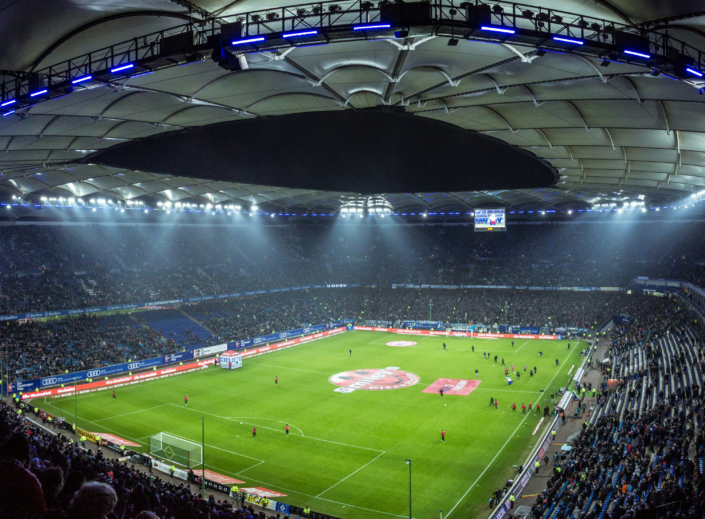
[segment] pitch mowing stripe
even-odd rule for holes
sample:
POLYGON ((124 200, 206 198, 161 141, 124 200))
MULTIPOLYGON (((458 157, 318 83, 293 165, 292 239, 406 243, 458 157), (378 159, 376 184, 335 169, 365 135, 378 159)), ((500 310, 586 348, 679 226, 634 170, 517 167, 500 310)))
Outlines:
MULTIPOLYGON (((446 515, 445 518, 449 517, 458 506, 466 497, 484 475, 514 436, 524 422, 532 414, 527 414, 502 447, 497 452, 495 456, 486 467, 470 487, 463 495, 460 499, 446 515)), ((546 387, 547 390, 561 371, 560 369, 553 377, 546 387)), ((575 348, 565 359, 564 362, 568 360, 576 350, 575 348)), ((542 395, 535 401, 534 406, 539 401, 542 395)))

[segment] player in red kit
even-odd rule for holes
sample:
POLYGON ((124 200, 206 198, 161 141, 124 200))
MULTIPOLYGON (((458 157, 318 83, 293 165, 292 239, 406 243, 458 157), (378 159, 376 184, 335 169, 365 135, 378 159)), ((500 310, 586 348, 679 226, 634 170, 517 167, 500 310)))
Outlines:
POLYGON ((116 394, 114 390, 112 393, 112 396, 115 401, 116 398, 116 394))
POLYGON ((188 395, 185 395, 184 402, 185 400, 185 405, 189 404, 188 403, 188 395))
POLYGON ((445 442, 445 432, 443 429, 441 432, 441 441, 444 442, 445 442))
POLYGON ((275 376, 275 385, 278 385, 278 376, 275 376))
POLYGON ((286 424, 286 434, 288 437, 290 429, 288 424, 286 424))
POLYGON ((256 427, 253 427, 252 433, 253 435, 253 439, 256 438, 257 432, 256 427))

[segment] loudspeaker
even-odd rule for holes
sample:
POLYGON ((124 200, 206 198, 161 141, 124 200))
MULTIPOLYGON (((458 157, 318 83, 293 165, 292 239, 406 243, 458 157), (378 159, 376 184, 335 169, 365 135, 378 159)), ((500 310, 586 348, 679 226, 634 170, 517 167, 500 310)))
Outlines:
POLYGON ((627 32, 616 31, 614 35, 614 44, 624 50, 629 50, 646 54, 650 54, 649 45, 649 39, 636 34, 626 33, 627 32))
POLYGON ((483 25, 491 25, 491 6, 486 4, 476 5, 469 3, 461 4, 461 7, 465 7, 468 25, 472 27, 479 27, 483 25))
POLYGON ((382 23, 388 23, 394 26, 401 26, 405 27, 419 25, 430 25, 432 21, 430 2, 417 2, 411 3, 395 2, 393 3, 387 3, 380 6, 380 19, 382 23))

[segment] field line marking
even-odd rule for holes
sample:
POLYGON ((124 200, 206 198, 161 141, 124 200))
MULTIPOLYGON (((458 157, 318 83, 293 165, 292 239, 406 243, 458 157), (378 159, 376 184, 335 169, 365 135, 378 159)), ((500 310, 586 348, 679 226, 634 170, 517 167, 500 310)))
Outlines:
MULTIPOLYGON (((228 420, 238 421, 241 419, 255 419, 260 420, 273 421, 285 424, 288 424, 289 422, 284 421, 265 418, 259 417, 221 417, 228 420)), ((298 427, 290 423, 291 427, 292 427, 300 431, 301 432, 301 436, 305 436, 305 435, 302 430, 298 427)))
POLYGON ((309 370, 288 367, 282 366, 277 366, 269 364, 267 364, 259 362, 254 362, 251 360, 246 363, 251 364, 252 364, 270 367, 273 367, 279 369, 286 369, 313 373, 317 373, 326 375, 331 376, 335 374, 309 370))
POLYGON ((520 347, 516 349, 516 353, 517 352, 525 345, 530 341, 528 340, 524 342, 520 347))
MULTIPOLYGON (((310 436, 301 436, 304 438, 324 442, 330 443, 338 445, 377 452, 385 452, 378 449, 376 449, 359 446, 318 438, 310 436)), ((188 409, 202 414, 206 414, 218 418, 231 421, 240 421, 217 415, 201 411, 196 410, 192 408, 188 408, 184 407, 184 409, 188 409)), ((279 429, 275 429, 255 424, 248 424, 249 425, 258 426, 264 429, 267 429, 279 432, 285 435, 285 431, 279 429)), ((181 405, 171 403, 171 405, 181 408, 181 405)), ((241 422, 244 424, 245 422, 241 422)))
MULTIPOLYGON (((208 444, 205 444, 206 447, 214 448, 214 449, 223 451, 234 455, 243 457, 254 460, 260 462, 256 465, 258 465, 266 462, 260 459, 245 455, 235 452, 226 450, 219 447, 208 444)), ((162 431, 171 436, 193 443, 197 442, 197 440, 189 439, 191 438, 182 437, 167 431, 162 431)), ((243 470, 248 470, 253 467, 248 468, 243 470)))
MULTIPOLYGON (((531 414, 527 414, 514 431, 502 447, 498 451, 494 457, 475 481, 446 515, 445 518, 449 517, 484 475, 504 449, 509 442, 513 439, 516 433, 522 425, 531 414)), ((558 369, 545 389, 548 389, 562 369, 558 369)), ((564 362, 576 351, 574 349, 566 358, 564 362)), ((535 401, 538 402, 543 394, 535 401)))
POLYGON ((479 390, 497 392, 503 392, 522 393, 526 393, 535 394, 540 391, 538 389, 534 391, 518 391, 503 389, 499 389, 479 388, 480 387, 473 389, 473 392, 479 390))
POLYGON ((146 411, 153 410, 157 408, 163 407, 171 404, 163 404, 161 405, 155 406, 153 407, 122 414, 101 419, 95 420, 94 423, 100 422, 106 420, 110 420, 116 418, 123 417, 129 415, 138 413, 146 411))
POLYGON ((346 480, 354 475, 375 461, 386 453, 384 450, 380 454, 370 461, 350 474, 333 485, 316 496, 318 499, 322 495, 335 487, 346 480))

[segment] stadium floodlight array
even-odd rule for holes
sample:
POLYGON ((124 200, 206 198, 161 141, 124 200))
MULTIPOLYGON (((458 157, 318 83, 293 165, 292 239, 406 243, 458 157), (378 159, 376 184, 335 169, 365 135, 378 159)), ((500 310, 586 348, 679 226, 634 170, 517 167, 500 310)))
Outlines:
POLYGON ((202 445, 191 441, 180 438, 164 432, 162 432, 150 437, 150 453, 153 457, 161 459, 189 468, 197 467, 203 463, 203 458, 202 445))

